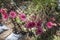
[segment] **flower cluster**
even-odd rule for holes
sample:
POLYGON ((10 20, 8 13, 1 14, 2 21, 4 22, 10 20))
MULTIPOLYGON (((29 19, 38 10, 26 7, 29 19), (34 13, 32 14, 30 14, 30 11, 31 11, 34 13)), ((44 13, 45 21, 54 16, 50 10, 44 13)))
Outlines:
MULTIPOLYGON (((24 22, 24 24, 22 24, 26 29, 30 29, 31 30, 32 28, 37 28, 35 29, 35 33, 38 35, 38 34, 42 34, 43 33, 43 28, 41 26, 42 25, 42 19, 41 20, 39 18, 37 18, 37 16, 34 15, 32 15, 31 19, 34 19, 34 20, 29 20, 27 15, 24 13, 23 12, 18 13, 15 11, 12 10, 8 13, 6 9, 0 9, 0 12, 2 15, 3 20, 8 20, 8 18, 11 18, 11 19, 16 19, 17 17, 19 17, 20 23, 22 21, 24 22), (24 25, 25 24, 25 25, 24 25)), ((47 28, 51 29, 53 26, 56 26, 56 24, 51 21, 50 21, 46 23, 47 28)), ((52 17, 51 20, 53 19, 54 20, 52 17)), ((38 16, 39 17, 39 16, 38 16)), ((18 20, 18 19, 17 19, 18 20)))

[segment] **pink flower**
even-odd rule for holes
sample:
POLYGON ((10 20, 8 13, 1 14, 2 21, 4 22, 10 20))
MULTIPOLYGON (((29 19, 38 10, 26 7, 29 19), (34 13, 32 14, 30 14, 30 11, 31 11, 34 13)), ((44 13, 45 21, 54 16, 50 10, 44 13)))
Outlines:
POLYGON ((34 27, 35 26, 35 22, 31 21, 33 22, 29 21, 31 22, 27 22, 26 24, 26 28, 30 28, 30 29, 34 27))
POLYGON ((8 14, 6 13, 7 14, 2 14, 2 16, 3 20, 7 20, 8 18, 8 14))
POLYGON ((53 27, 53 23, 51 22, 47 22, 46 26, 48 27, 46 28, 50 28, 49 29, 53 27))
POLYGON ((4 14, 7 13, 5 9, 1 8, 3 9, 0 9, 0 13, 4 14))
POLYGON ((12 11, 11 11, 9 15, 9 18, 10 16, 13 20, 16 16, 16 12, 12 11))
POLYGON ((36 35, 39 35, 43 33, 43 31, 41 27, 39 28, 37 28, 36 33, 36 35))
POLYGON ((41 27, 42 21, 40 20, 36 22, 36 27, 41 27))
POLYGON ((20 13, 22 14, 19 14, 19 18, 23 21, 27 20, 26 19, 26 15, 24 13, 20 13))
POLYGON ((8 19, 8 15, 5 9, 0 9, 0 12, 2 15, 3 20, 7 20, 8 19))

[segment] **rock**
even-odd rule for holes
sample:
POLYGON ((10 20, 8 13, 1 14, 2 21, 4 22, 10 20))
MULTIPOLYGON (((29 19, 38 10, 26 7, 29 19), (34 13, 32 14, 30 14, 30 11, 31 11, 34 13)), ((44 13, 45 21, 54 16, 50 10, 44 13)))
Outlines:
POLYGON ((4 39, 9 35, 12 33, 12 29, 10 29, 6 31, 1 34, 0 35, 0 39, 4 39))
POLYGON ((22 35, 20 34, 11 33, 5 40, 20 40, 18 39, 22 37, 22 35))

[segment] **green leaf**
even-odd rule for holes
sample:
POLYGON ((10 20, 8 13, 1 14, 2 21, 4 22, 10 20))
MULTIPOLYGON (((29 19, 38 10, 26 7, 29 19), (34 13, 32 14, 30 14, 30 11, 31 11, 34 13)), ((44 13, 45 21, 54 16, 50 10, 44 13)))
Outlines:
POLYGON ((16 22, 19 23, 21 22, 19 18, 20 17, 16 17, 16 22))

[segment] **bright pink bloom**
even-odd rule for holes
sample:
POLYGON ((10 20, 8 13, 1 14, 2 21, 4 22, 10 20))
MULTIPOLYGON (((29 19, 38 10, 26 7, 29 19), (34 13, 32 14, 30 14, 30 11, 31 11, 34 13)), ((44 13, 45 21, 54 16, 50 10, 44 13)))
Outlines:
POLYGON ((19 14, 19 18, 23 21, 27 20, 26 19, 26 15, 24 13, 20 13, 22 14, 19 14))
POLYGON ((13 20, 16 16, 16 12, 12 11, 11 11, 9 15, 9 18, 10 16, 13 20))
POLYGON ((7 12, 6 14, 2 14, 2 16, 3 20, 7 20, 8 18, 7 12))
POLYGON ((0 12, 2 15, 3 20, 7 20, 8 19, 8 15, 5 9, 0 9, 0 12))
POLYGON ((36 33, 38 35, 42 34, 43 32, 42 28, 40 27, 41 28, 37 28, 36 33))
POLYGON ((35 22, 30 22, 32 21, 28 22, 27 22, 25 26, 27 27, 25 28, 30 28, 30 29, 34 27, 35 26, 35 22))
POLYGON ((53 23, 51 22, 47 22, 46 26, 47 24, 47 28, 49 28, 49 29, 53 27, 53 23))
POLYGON ((5 9, 1 8, 3 9, 0 9, 0 13, 4 14, 7 13, 5 9))

